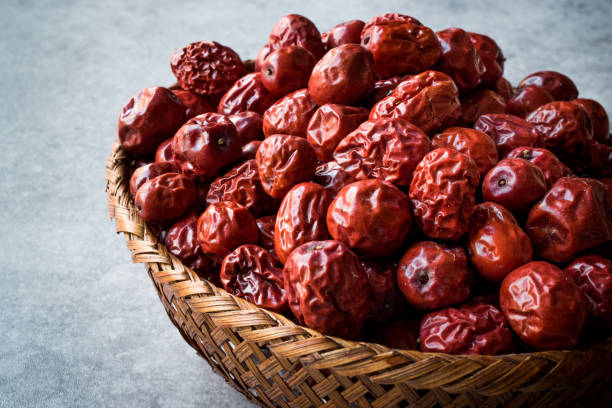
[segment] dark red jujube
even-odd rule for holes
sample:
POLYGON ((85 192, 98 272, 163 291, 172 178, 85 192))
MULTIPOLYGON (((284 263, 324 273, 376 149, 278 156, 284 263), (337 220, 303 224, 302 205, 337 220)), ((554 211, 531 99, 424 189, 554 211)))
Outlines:
POLYGON ((177 173, 165 173, 145 182, 138 189, 134 201, 140 215, 144 221, 151 222, 163 222, 175 219, 186 213, 196 202, 198 198, 197 187, 193 180, 177 173))
POLYGON ((266 137, 276 134, 285 134, 305 137, 309 121, 316 110, 317 106, 310 96, 307 89, 301 89, 287 95, 275 103, 264 113, 263 124, 263 132, 266 137))
POLYGON ((261 72, 261 80, 266 89, 274 96, 281 97, 293 91, 307 87, 309 78, 316 61, 315 57, 306 49, 298 46, 290 46, 280 48, 270 53, 264 61, 259 72, 261 72))
POLYGON ((330 234, 334 239, 344 242, 357 252, 367 256, 385 256, 394 253, 402 244, 412 225, 412 219, 410 209, 410 202, 407 196, 390 183, 379 180, 363 180, 348 185, 340 191, 327 210, 327 226, 330 234))
POLYGON ((474 125, 474 129, 482 131, 491 137, 495 142, 497 146, 499 157, 502 158, 514 148, 523 146, 538 147, 544 147, 544 141, 543 136, 535 126, 525 120, 515 116, 506 114, 487 114, 479 117, 474 125))

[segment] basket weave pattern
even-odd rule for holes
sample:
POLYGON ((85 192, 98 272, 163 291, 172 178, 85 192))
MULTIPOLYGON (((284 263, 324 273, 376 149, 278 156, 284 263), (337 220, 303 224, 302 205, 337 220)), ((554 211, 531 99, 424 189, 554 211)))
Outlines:
POLYGON ((457 356, 408 350, 393 350, 381 345, 348 341, 323 335, 315 331, 295 324, 284 317, 260 308, 204 281, 172 255, 139 217, 129 192, 129 157, 116 141, 106 164, 106 188, 111 218, 116 219, 116 231, 124 234, 134 262, 143 263, 171 320, 188 343, 221 375, 252 402, 261 406, 300 407, 392 407, 399 406, 422 407, 451 406, 461 407, 532 406, 594 406, 587 401, 610 385, 612 362, 612 337, 602 344, 582 350, 570 351, 554 351, 496 356, 457 356))

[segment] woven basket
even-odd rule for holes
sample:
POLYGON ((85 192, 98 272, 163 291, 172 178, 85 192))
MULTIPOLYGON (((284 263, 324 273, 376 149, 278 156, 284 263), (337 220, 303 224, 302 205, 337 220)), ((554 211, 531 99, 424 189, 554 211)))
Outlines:
POLYGON ((593 407, 611 382, 612 360, 612 336, 604 343, 581 350, 563 351, 550 351, 499 356, 458 356, 409 350, 395 350, 376 344, 354 342, 323 335, 315 331, 295 324, 282 316, 260 308, 202 280, 169 252, 139 216, 129 193, 129 157, 116 141, 107 162, 106 175, 110 216, 115 219, 117 232, 123 233, 134 262, 143 263, 170 318, 186 341, 221 375, 250 401, 263 407, 425 407, 448 406, 464 407, 577 406, 593 407))

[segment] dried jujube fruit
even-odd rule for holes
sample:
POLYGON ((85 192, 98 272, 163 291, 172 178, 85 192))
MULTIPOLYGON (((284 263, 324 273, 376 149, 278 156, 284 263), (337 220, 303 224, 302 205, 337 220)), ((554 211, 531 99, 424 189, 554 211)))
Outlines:
POLYGON ((223 96, 218 105, 218 112, 227 115, 231 115, 246 111, 250 111, 262 114, 277 100, 276 96, 272 95, 266 88, 262 82, 262 75, 258 72, 248 74, 237 80, 223 96))
POLYGON ((120 144, 127 151, 137 156, 143 156, 154 153, 160 143, 165 139, 173 135, 186 120, 185 106, 168 88, 158 87, 150 87, 143 90, 133 96, 127 104, 123 107, 118 120, 117 133, 120 144))
POLYGON ((361 33, 361 37, 362 41, 367 29, 374 25, 383 24, 390 21, 394 21, 407 22, 417 25, 422 25, 422 23, 417 19, 411 16, 398 13, 387 13, 373 17, 365 23, 361 33))
POLYGON ((287 95, 275 103, 266 110, 264 114, 263 127, 264 135, 268 137, 275 134, 285 134, 305 137, 309 121, 316 110, 317 106, 310 96, 307 89, 301 89, 287 95))
POLYGON ((217 283, 219 279, 218 272, 218 267, 213 259, 204 253, 197 241, 197 222, 198 218, 196 214, 190 213, 182 218, 169 228, 164 241, 168 251, 180 259, 182 263, 195 271, 199 277, 205 279, 213 281, 213 283, 217 283))
POLYGON ((397 118, 370 120, 363 123, 340 142, 334 151, 333 158, 348 174, 357 179, 377 178, 401 186, 409 185, 415 168, 424 155, 431 149, 431 142, 423 131, 405 120, 397 118))
POLYGON ((240 204, 250 210, 253 215, 257 216, 269 213, 275 210, 277 204, 274 199, 267 195, 262 186, 260 180, 256 160, 253 159, 242 162, 211 183, 207 194, 206 201, 208 205, 219 202, 232 201, 240 204))
POLYGON ((375 80, 374 63, 371 53, 358 44, 344 44, 330 50, 317 62, 312 71, 308 84, 308 90, 314 102, 318 105, 322 105, 331 103, 349 105, 354 104, 369 94, 373 89, 375 80))
POLYGON ((247 111, 227 116, 228 118, 236 127, 241 147, 252 141, 264 139, 263 128, 263 119, 262 115, 255 112, 247 111))
POLYGON ((407 196, 390 183, 379 180, 361 180, 344 187, 330 205, 327 211, 327 225, 329 232, 334 239, 344 242, 358 253, 369 256, 385 256, 394 253, 401 245, 412 225, 412 219, 410 211, 410 202, 407 196))
POLYGON ((458 240, 468 230, 469 220, 473 212, 475 201, 475 192, 479 182, 479 171, 475 162, 468 156, 453 149, 445 148, 439 148, 427 153, 416 168, 409 191, 409 196, 412 201, 413 209, 413 214, 418 225, 425 235, 431 238, 447 240, 458 240))
POLYGON ((416 350, 418 349, 418 344, 417 340, 419 336, 418 327, 418 322, 417 322, 399 318, 386 323, 378 328, 375 338, 376 342, 383 344, 390 348, 416 350))
POLYGON ((426 71, 416 75, 409 77, 398 85, 391 95, 379 101, 372 109, 370 113, 370 119, 389 118, 402 118, 413 124, 429 134, 442 130, 455 123, 461 112, 458 89, 451 78, 446 74, 436 71, 426 71))
POLYGON ((307 242, 325 240, 329 238, 326 220, 327 209, 333 199, 326 189, 319 185, 311 182, 307 182, 296 185, 284 197, 276 216, 274 234, 274 250, 281 261, 285 262, 292 251, 299 246, 307 242))
POLYGON ((495 142, 497 146, 499 157, 502 158, 514 148, 523 146, 538 147, 544 147, 544 141, 543 136, 535 126, 525 120, 515 116, 506 114, 487 114, 479 117, 474 125, 474 129, 482 131, 491 137, 495 142))
POLYGON ((358 335, 363 326, 371 304, 370 293, 370 285, 356 255, 344 244, 337 241, 330 240, 308 242, 295 249, 288 258, 283 271, 289 307, 300 323, 326 334, 351 339, 358 335))
POLYGON ((215 111, 215 108, 203 97, 187 90, 181 89, 173 89, 172 91, 185 106, 186 108, 186 119, 190 119, 201 114, 215 111))
POLYGON ((503 97, 506 102, 509 100, 514 93, 513 87, 509 81, 503 77, 500 77, 491 88, 493 90, 497 93, 503 97))
POLYGON ((543 173, 540 168, 528 161, 520 158, 507 158, 497 163, 486 175, 483 180, 482 187, 483 200, 494 202, 503 206, 512 212, 519 215, 528 212, 532 205, 545 195, 547 191, 546 181, 543 173))
POLYGON ((531 209, 526 223, 525 229, 533 244, 536 257, 557 263, 569 262, 575 254, 612 240, 612 196, 604 185, 595 179, 572 177, 561 177, 546 194, 542 200, 531 209))
POLYGON ((232 294, 243 298, 259 307, 265 308, 275 312, 283 312, 287 307, 287 298, 284 287, 283 266, 278 259, 263 248, 256 245, 242 245, 235 249, 224 258, 220 275, 220 280, 225 290, 232 294))
POLYGON ((427 352, 439 352, 451 354, 466 354, 495 355, 508 353, 514 350, 512 333, 502 312, 493 306, 485 303, 467 305, 456 308, 448 308, 427 314, 420 325, 420 340, 421 350, 427 352))
POLYGON ((497 114, 506 112, 506 102, 502 96, 491 90, 480 90, 469 93, 460 99, 461 107, 461 115, 455 124, 455 126, 462 125, 473 125, 480 116, 487 114, 497 114))
POLYGON ((312 179, 316 166, 316 156, 314 150, 307 140, 301 137, 286 135, 274 135, 265 139, 259 147, 256 156, 257 164, 260 178, 264 191, 269 195, 275 198, 282 198, 295 184, 312 179))
POLYGON ((529 85, 536 85, 544 88, 558 101, 568 101, 577 98, 578 94, 578 90, 572 80, 566 76, 558 72, 552 71, 540 71, 531 74, 526 77, 519 83, 518 88, 519 88, 529 85))
POLYGON ((353 43, 358 45, 360 42, 360 36, 365 24, 362 20, 349 20, 335 26, 331 29, 321 34, 322 40, 326 50, 345 44, 353 43))
POLYGON ((275 215, 271 215, 262 217, 256 219, 256 223, 259 230, 259 245, 270 252, 274 253, 274 233, 276 217, 275 215))
POLYGON ((541 169, 546 181, 547 189, 550 189, 552 186, 559 178, 573 175, 572 171, 564 164, 550 151, 546 149, 526 146, 522 146, 514 149, 507 154, 506 158, 520 158, 530 162, 541 169))
POLYGON ((210 204, 198 219, 197 231, 197 240, 203 251, 212 256, 219 261, 232 251, 239 246, 247 244, 257 244, 259 231, 254 218, 246 207, 234 202, 218 202, 210 204))
POLYGON ((312 53, 316 59, 321 58, 324 53, 324 48, 319 31, 313 23, 306 17, 296 14, 290 14, 280 18, 271 31, 269 38, 269 46, 272 51, 289 46, 300 46, 306 49, 312 53))
POLYGON ((461 92, 469 91, 480 85, 485 69, 468 33, 459 28, 449 28, 435 33, 441 45, 441 52, 440 57, 436 65, 437 69, 449 75, 453 80, 461 92))
POLYGON ((215 113, 207 113, 195 117, 186 122, 177 132, 173 138, 172 147, 174 154, 174 159, 181 167, 182 173, 200 179, 209 180, 216 175, 219 169, 234 162, 240 157, 241 147, 237 129, 226 116, 215 113))
POLYGON ((306 49, 298 46, 286 46, 278 49, 270 53, 264 61, 261 67, 261 81, 267 90, 274 96, 281 97, 293 91, 307 87, 309 78, 316 61, 315 57, 306 49))
POLYGON ((398 286, 408 302, 414 307, 421 310, 438 309, 446 306, 463 302, 469 298, 473 279, 473 275, 467 264, 467 259, 464 249, 459 246, 440 244, 430 241, 423 241, 411 246, 401 258, 397 272, 398 286))
POLYGON ((610 134, 609 119, 605 109, 600 103, 592 99, 580 98, 576 98, 571 101, 572 103, 580 105, 587 113, 591 120, 593 131, 593 138, 596 142, 612 145, 612 135, 610 134))
POLYGON ((160 175, 167 173, 178 173, 180 168, 173 162, 155 162, 153 163, 146 164, 135 169, 130 179, 129 186, 130 193, 134 198, 138 190, 144 183, 160 175))
POLYGON ((324 162, 327 162, 333 159, 333 152, 342 139, 351 132, 368 119, 369 112, 364 108, 333 104, 326 104, 319 107, 310 120, 307 131, 307 138, 314 149, 318 159, 324 162))
POLYGON ((174 162, 174 154, 172 148, 172 138, 168 138, 161 143, 158 147, 155 154, 155 162, 159 163, 164 162, 174 162))
POLYGON ((256 154, 258 149, 262 142, 262 141, 258 140, 254 140, 254 141, 249 142, 242 147, 242 152, 240 158, 240 160, 244 160, 244 161, 256 158, 256 154))
POLYGON ((343 187, 358 180, 348 173, 339 165, 334 160, 320 165, 315 169, 315 173, 313 177, 313 182, 319 184, 328 190, 334 198, 343 187))
POLYGON ((387 20, 364 26, 361 37, 361 45, 366 48, 372 53, 376 72, 384 78, 410 73, 419 73, 431 67, 440 57, 441 49, 440 44, 433 31, 427 27, 407 21, 395 20, 387 20))
POLYGON ((510 272, 519 266, 531 261, 533 256, 532 244, 527 235, 521 228, 510 211, 500 205, 490 202, 485 202, 475 206, 474 212, 470 221, 470 227, 467 247, 470 261, 478 274, 490 281, 499 282, 510 272))
POLYGON ((481 75, 481 84, 488 87, 494 86, 498 80, 502 77, 504 70, 504 65, 505 59, 502 51, 496 42, 491 38, 485 35, 471 32, 468 32, 471 42, 477 53, 484 68, 484 70, 481 75))
POLYGON ((474 129, 459 127, 453 127, 445 130, 441 133, 436 135, 432 138, 432 149, 443 147, 452 148, 471 157, 477 165, 479 170, 480 178, 484 177, 487 171, 495 165, 498 161, 498 155, 495 143, 489 136, 482 132, 474 129))
POLYGON ((143 183, 138 189, 134 201, 140 215, 144 221, 151 222, 163 222, 175 219, 186 213, 198 199, 197 188, 194 182, 190 179, 181 174, 175 173, 165 173, 143 183))
POLYGON ((590 119, 587 113, 580 105, 571 102, 559 101, 555 101, 541 106, 537 109, 527 116, 526 120, 531 124, 543 135, 545 147, 554 153, 565 163, 574 167, 576 161, 589 160, 588 156, 584 154, 588 141, 593 138, 592 127, 590 119))
POLYGON ((555 349, 566 349, 574 347, 579 343, 589 312, 587 304, 579 288, 564 275, 562 270, 553 265, 546 262, 537 261, 526 264, 512 271, 503 281, 500 290, 500 304, 503 312, 512 328, 524 342, 538 350, 555 349))
POLYGON ((396 271, 398 266, 394 262, 387 260, 360 259, 360 262, 371 287, 372 306, 368 315, 367 320, 373 323, 385 323, 395 316, 399 314, 406 305, 403 296, 397 286, 396 271))
POLYGON ((528 85, 518 89, 508 101, 506 107, 506 113, 514 115, 523 118, 541 106, 554 101, 554 99, 547 90, 539 86, 533 85, 528 85))
POLYGON ((172 54, 170 64, 173 72, 182 88, 200 95, 219 95, 224 93, 241 77, 247 72, 239 56, 230 48, 216 42, 201 41, 192 43, 181 49, 177 50, 172 54))
POLYGON ((587 255, 576 259, 564 269, 564 274, 567 276, 577 285, 584 295, 590 309, 592 317, 596 325, 606 330, 612 329, 612 261, 601 256, 593 255, 587 255))

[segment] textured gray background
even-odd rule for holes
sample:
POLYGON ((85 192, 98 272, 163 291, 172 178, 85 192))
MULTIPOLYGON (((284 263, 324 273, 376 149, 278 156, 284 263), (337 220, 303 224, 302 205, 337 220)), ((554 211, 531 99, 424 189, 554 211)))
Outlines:
POLYGON ((251 406, 200 359, 170 324, 142 266, 132 264, 123 239, 116 235, 107 215, 104 188, 104 165, 114 134, 118 112, 131 95, 144 87, 173 83, 168 60, 173 50, 195 40, 216 40, 232 47, 244 57, 254 57, 277 18, 294 11, 310 17, 322 31, 341 21, 395 11, 413 15, 436 30, 456 26, 495 37, 507 56, 506 77, 515 83, 532 71, 547 69, 562 71, 574 79, 582 95, 600 100, 612 112, 612 1, 514 1, 510 2, 416 1, 344 1, 298 2, 270 1, 176 2, 172 6, 155 1, 4 1, 0 2, 0 210, 0 407, 63 407, 76 406, 187 407, 198 406, 225 407, 251 406))

